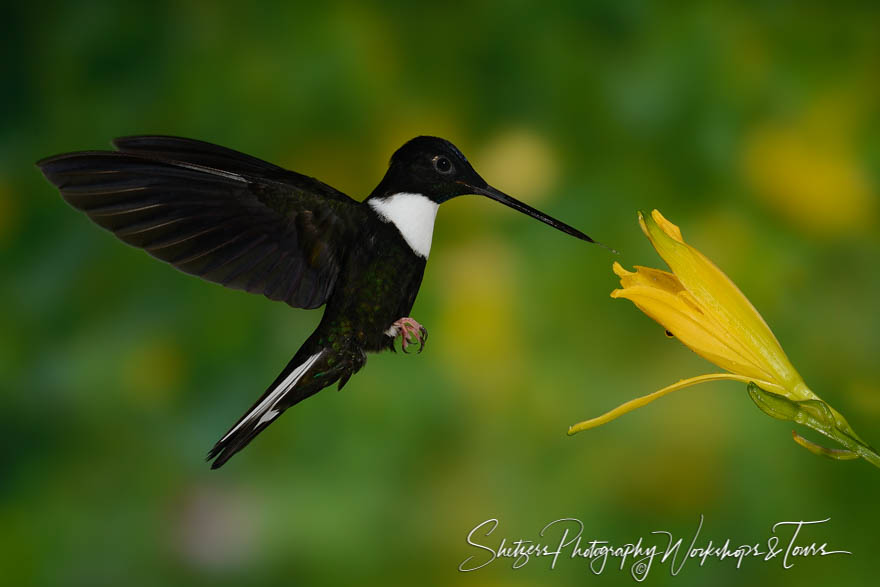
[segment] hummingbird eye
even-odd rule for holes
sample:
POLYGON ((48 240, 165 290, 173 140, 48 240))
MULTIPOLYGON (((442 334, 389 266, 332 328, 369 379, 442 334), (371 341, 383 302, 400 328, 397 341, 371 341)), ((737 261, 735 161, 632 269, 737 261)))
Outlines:
POLYGON ((435 156, 433 159, 433 163, 435 168, 439 173, 446 174, 450 173, 452 170, 452 165, 448 158, 444 156, 435 156))

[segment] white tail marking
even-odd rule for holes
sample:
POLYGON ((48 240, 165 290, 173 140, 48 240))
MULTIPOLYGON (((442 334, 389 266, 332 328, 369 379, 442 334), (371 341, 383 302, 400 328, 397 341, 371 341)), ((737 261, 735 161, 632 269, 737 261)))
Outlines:
POLYGON ((320 357, 324 352, 323 350, 311 356, 304 362, 296 368, 230 431, 219 442, 223 442, 244 425, 250 422, 259 416, 260 418, 255 426, 258 426, 264 422, 270 421, 276 417, 280 412, 274 409, 280 399, 290 391, 308 370, 320 357))

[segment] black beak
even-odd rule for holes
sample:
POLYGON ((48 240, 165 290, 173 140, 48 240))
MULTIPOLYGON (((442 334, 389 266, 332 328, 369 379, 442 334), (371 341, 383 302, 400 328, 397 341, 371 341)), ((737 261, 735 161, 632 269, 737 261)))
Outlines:
POLYGON ((482 195, 492 199, 541 221, 567 234, 588 242, 598 244, 603 247, 608 248, 580 231, 535 209, 488 185, 481 187, 477 187, 468 185, 473 194, 482 195))

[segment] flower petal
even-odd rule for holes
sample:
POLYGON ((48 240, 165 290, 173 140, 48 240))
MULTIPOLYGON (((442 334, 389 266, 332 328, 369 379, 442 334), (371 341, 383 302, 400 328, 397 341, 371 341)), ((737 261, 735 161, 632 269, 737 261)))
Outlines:
POLYGON ((710 328, 698 306, 687 300, 687 292, 682 290, 676 293, 648 285, 633 285, 612 291, 611 297, 629 299, 644 313, 669 331, 681 342, 697 354, 722 368, 734 373, 765 381, 770 379, 766 371, 729 345, 710 328))
POLYGON ((684 289, 678 279, 671 273, 656 269, 640 266, 635 266, 636 271, 632 272, 625 270, 616 260, 613 265, 613 271, 620 277, 621 284, 624 288, 631 287, 638 285, 651 286, 676 294, 684 289))
POLYGON ((705 256, 693 247, 685 243, 677 226, 666 219, 655 209, 649 218, 640 213, 639 217, 642 228, 654 247, 687 291, 696 301, 708 317, 740 343, 741 347, 748 350, 751 359, 767 373, 772 375, 771 379, 790 388, 803 381, 788 359, 769 327, 754 307, 731 280, 705 256))

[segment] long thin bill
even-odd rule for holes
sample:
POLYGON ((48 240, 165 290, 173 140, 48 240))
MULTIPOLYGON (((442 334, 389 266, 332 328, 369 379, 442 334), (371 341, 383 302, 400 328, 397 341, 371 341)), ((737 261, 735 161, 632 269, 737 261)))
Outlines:
POLYGON ((596 244, 614 252, 618 252, 596 241, 582 232, 558 220, 553 218, 534 208, 488 185, 484 187, 469 186, 473 191, 474 194, 482 195, 492 199, 521 212, 541 221, 565 233, 585 241, 596 244))

